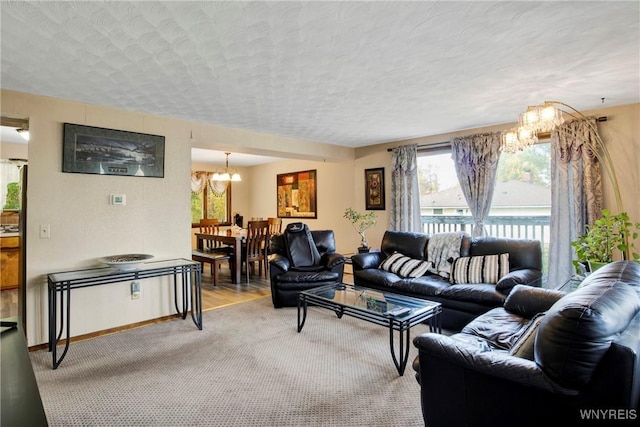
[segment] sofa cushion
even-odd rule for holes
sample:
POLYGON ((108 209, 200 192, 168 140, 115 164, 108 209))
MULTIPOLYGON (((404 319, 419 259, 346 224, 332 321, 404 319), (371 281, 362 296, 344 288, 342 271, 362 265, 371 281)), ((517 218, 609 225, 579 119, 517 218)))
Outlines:
POLYGON ((414 259, 425 259, 425 251, 428 239, 427 235, 423 233, 406 232, 387 230, 383 236, 380 248, 387 257, 395 252, 400 252, 414 259))
POLYGON ((413 259, 400 253, 396 252, 383 261, 380 266, 380 269, 394 273, 402 277, 419 277, 425 274, 429 266, 429 262, 418 259, 413 259))
POLYGON ((428 275, 417 278, 405 278, 394 283, 394 289, 405 294, 412 294, 419 297, 431 297, 439 295, 443 291, 452 286, 445 280, 437 275, 428 274, 428 275))
POLYGON ((368 285, 365 286, 378 289, 383 289, 394 286, 403 279, 396 274, 379 269, 367 269, 358 271, 354 271, 354 280, 361 281, 368 285))
POLYGON ((447 282, 447 287, 442 289, 440 293, 441 296, 451 300, 468 301, 490 307, 498 307, 503 305, 505 299, 504 295, 496 290, 496 286, 492 284, 459 284, 453 285, 447 282))
POLYGON ((510 355, 530 360, 534 360, 534 349, 536 334, 539 326, 544 317, 545 313, 539 313, 534 316, 526 327, 518 335, 509 352, 510 355))
POLYGON ((550 308, 539 326, 535 347, 535 361, 550 378, 562 385, 568 387, 579 388, 589 383, 596 368, 614 340, 629 324, 636 314, 640 312, 640 298, 636 289, 632 286, 614 277, 608 277, 604 274, 597 276, 587 285, 563 297, 550 308))
POLYGON ((511 313, 500 307, 491 310, 468 323, 461 331, 464 334, 470 334, 485 340, 495 347, 507 350, 511 348, 528 324, 529 320, 511 313))
POLYGON ((457 258, 454 262, 451 271, 451 283, 457 284, 464 283, 487 283, 496 284, 501 278, 509 273, 509 253, 480 256, 463 257, 457 258))
POLYGON ((531 319, 537 314, 546 311, 566 293, 552 289, 539 288, 526 285, 516 285, 509 294, 504 303, 504 308, 509 312, 531 319))

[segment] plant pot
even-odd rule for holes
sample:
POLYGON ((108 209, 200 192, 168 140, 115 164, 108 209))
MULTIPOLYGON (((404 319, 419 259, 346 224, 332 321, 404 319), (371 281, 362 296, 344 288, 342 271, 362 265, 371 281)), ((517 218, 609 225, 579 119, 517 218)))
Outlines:
POLYGON ((599 269, 600 268, 610 263, 606 262, 602 262, 592 261, 588 261, 589 269, 590 272, 592 273, 599 269))

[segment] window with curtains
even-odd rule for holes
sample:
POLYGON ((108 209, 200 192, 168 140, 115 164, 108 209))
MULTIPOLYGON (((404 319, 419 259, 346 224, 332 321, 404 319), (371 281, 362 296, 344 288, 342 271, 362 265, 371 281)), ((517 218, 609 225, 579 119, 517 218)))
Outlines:
POLYGON ((218 219, 221 224, 226 225, 231 224, 231 190, 232 186, 231 182, 210 181, 213 173, 209 172, 192 172, 191 179, 191 216, 193 225, 197 225, 202 218, 214 219, 218 219))
MULTIPOLYGON (((542 241, 545 265, 549 239, 549 225, 551 210, 550 165, 550 141, 546 140, 513 154, 501 152, 496 179, 496 189, 494 193, 490 212, 485 225, 489 235, 500 237, 534 238, 542 241)), ((429 234, 461 230, 470 231, 473 223, 467 203, 459 184, 450 148, 445 149, 418 151, 418 177, 420 192, 421 219, 424 232, 429 234)))

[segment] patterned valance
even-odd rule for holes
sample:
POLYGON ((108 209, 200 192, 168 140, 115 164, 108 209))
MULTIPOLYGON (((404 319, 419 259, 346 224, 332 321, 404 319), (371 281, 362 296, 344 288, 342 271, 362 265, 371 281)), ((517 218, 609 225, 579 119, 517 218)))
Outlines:
POLYGON ((227 188, 228 182, 222 181, 212 181, 211 179, 214 173, 212 172, 196 171, 191 173, 191 191, 196 194, 200 194, 208 183, 210 189, 215 195, 220 195, 224 194, 227 188))

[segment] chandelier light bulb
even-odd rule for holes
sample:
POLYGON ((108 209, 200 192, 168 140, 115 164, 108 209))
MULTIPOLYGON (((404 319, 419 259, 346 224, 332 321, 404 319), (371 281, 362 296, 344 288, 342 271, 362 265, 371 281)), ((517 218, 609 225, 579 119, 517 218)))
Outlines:
POLYGON ((232 175, 229 171, 229 160, 228 160, 230 153, 228 152, 224 154, 226 154, 226 165, 225 169, 221 172, 220 171, 216 171, 211 178, 211 181, 241 181, 241 178, 238 172, 236 170, 232 175))

